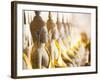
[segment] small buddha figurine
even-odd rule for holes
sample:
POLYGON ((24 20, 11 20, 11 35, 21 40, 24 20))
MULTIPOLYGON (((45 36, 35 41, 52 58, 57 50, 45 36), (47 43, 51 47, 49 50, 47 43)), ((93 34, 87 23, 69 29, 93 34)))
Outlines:
POLYGON ((48 68, 49 64, 49 55, 50 55, 47 50, 45 46, 46 42, 48 41, 48 37, 47 28, 45 27, 41 27, 43 28, 40 28, 39 32, 37 34, 37 41, 34 45, 32 49, 31 57, 31 61, 32 67, 33 69, 37 69, 48 68))

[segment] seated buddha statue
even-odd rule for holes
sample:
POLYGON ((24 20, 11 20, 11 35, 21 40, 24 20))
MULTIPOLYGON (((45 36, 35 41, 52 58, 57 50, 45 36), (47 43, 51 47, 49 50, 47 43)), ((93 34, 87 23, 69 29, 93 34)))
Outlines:
POLYGON ((61 56, 61 53, 60 46, 57 41, 59 37, 59 32, 58 34, 57 26, 54 26, 52 30, 52 37, 50 45, 51 43, 51 51, 52 61, 55 67, 67 67, 67 65, 63 60, 61 56))
POLYGON ((80 40, 78 42, 78 46, 79 44, 78 49, 79 49, 77 53, 77 55, 80 57, 76 59, 78 66, 89 66, 90 64, 91 59, 90 58, 90 53, 91 55, 90 48, 90 40, 88 38, 86 33, 85 32, 81 32, 80 35, 80 40))
POLYGON ((57 40, 59 35, 56 24, 53 22, 52 15, 50 11, 49 14, 47 23, 47 27, 49 34, 49 41, 48 46, 49 44, 48 49, 50 53, 50 61, 49 68, 60 67, 66 67, 66 65, 63 60, 62 61, 61 55, 58 48, 56 44, 56 40, 57 40))
MULTIPOLYGON (((65 31, 63 23, 63 16, 62 19, 62 24, 59 19, 59 15, 57 13, 57 23, 56 21, 58 31, 59 33, 60 34, 58 40, 57 38, 57 43, 59 46, 61 52, 61 56, 63 60, 67 62, 71 62, 72 64, 72 61, 68 54, 67 53, 68 48, 64 42, 65 41, 62 39, 66 38, 66 35, 64 29, 65 31)), ((68 41, 66 40, 65 40, 66 43, 68 41)))
POLYGON ((47 68, 49 64, 49 56, 47 55, 49 55, 45 47, 46 42, 47 44, 48 38, 48 33, 47 28, 45 24, 45 23, 40 15, 40 11, 33 11, 35 12, 35 16, 34 16, 33 20, 30 25, 30 29, 32 37, 34 44, 32 48, 31 54, 30 58, 31 56, 31 62, 30 60, 33 69, 36 69, 47 68))

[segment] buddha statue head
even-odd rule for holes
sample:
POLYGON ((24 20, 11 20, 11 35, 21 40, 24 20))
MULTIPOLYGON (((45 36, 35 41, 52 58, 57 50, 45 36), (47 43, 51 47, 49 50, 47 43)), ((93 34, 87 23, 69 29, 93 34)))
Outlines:
POLYGON ((42 43, 47 43, 48 41, 48 32, 46 27, 42 27, 40 30, 38 37, 39 37, 39 42, 42 43))

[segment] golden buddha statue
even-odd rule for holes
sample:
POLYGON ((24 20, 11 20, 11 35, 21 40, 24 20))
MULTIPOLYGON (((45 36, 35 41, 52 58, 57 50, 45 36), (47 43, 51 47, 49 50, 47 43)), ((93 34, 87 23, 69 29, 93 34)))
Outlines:
POLYGON ((59 35, 58 37, 59 34, 57 28, 57 26, 54 26, 52 30, 52 34, 51 45, 51 49, 52 61, 55 67, 67 67, 67 63, 66 65, 62 58, 61 53, 60 44, 59 46, 57 39, 58 41, 59 35))
POLYGON ((87 65, 87 66, 90 65, 90 53, 91 55, 90 50, 90 41, 86 33, 85 32, 81 32, 80 34, 81 38, 80 45, 84 47, 84 54, 82 55, 83 57, 82 56, 80 65, 82 66, 87 65))
POLYGON ((81 32, 80 34, 80 38, 77 43, 76 46, 77 44, 79 45, 75 47, 78 49, 77 52, 78 58, 76 58, 76 62, 78 66, 89 66, 91 61, 90 56, 91 55, 90 48, 90 41, 87 36, 86 32, 81 32))

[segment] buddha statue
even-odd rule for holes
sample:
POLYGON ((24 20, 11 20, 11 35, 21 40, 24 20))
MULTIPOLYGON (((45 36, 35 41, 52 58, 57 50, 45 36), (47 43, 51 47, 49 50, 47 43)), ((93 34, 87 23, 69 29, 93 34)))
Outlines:
POLYGON ((52 32, 51 32, 53 28, 55 25, 55 24, 52 18, 52 14, 49 10, 48 14, 47 27, 49 35, 49 40, 51 40, 51 38, 52 32))
POLYGON ((31 57, 31 61, 32 67, 33 69, 37 69, 48 68, 49 64, 49 60, 51 60, 49 58, 50 54, 45 46, 46 42, 47 44, 48 39, 48 35, 47 28, 46 27, 41 27, 39 30, 38 34, 37 32, 37 38, 38 38, 36 43, 34 45, 32 49, 31 57))
POLYGON ((79 67, 80 66, 89 66, 91 61, 91 57, 90 54, 91 56, 90 45, 90 41, 87 36, 86 32, 81 32, 80 35, 80 40, 78 42, 78 49, 79 49, 77 53, 77 55, 80 57, 76 59, 76 61, 79 67))
POLYGON ((37 40, 37 37, 36 39, 37 35, 38 34, 36 34, 41 27, 45 26, 45 23, 40 15, 40 11, 35 11, 35 15, 33 19, 33 20, 30 25, 30 29, 32 36, 32 37, 34 44, 37 40))
POLYGON ((55 67, 67 67, 67 63, 66 65, 61 56, 61 51, 59 43, 58 45, 59 34, 58 30, 56 25, 55 25, 52 30, 52 35, 51 39, 52 37, 50 45, 51 47, 51 52, 52 62, 55 67))
POLYGON ((67 42, 66 35, 64 32, 65 32, 64 29, 65 31, 64 26, 65 26, 63 16, 62 19, 62 24, 59 19, 59 15, 57 13, 57 20, 56 24, 57 22, 57 27, 60 34, 60 36, 58 40, 57 40, 59 47, 61 51, 61 56, 64 62, 66 62, 66 65, 68 63, 73 64, 73 61, 69 55, 68 53, 67 55, 68 48, 65 43, 66 43, 67 42), (65 42, 64 41, 65 38, 65 42))

